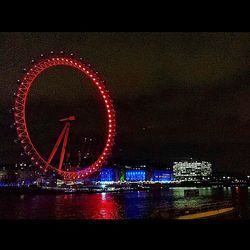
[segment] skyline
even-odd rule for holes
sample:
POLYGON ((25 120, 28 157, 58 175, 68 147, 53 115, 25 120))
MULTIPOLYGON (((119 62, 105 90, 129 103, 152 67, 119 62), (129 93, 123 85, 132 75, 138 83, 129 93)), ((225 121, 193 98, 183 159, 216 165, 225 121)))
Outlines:
MULTIPOLYGON (((9 110, 13 102, 12 94, 17 90, 16 80, 20 78, 22 74, 21 68, 29 67, 32 58, 38 58, 41 53, 47 54, 52 50, 59 52, 61 50, 86 58, 104 76, 107 86, 114 101, 117 118, 117 133, 114 157, 119 156, 127 159, 158 160, 164 162, 171 158, 189 157, 200 158, 214 162, 219 169, 244 172, 249 172, 250 154, 250 115, 247 108, 250 103, 250 84, 249 65, 250 33, 124 33, 1 33, 0 48, 0 54, 2 59, 0 63, 1 99, 0 122, 1 136, 0 164, 9 162, 23 151, 19 144, 14 144, 15 132, 9 128, 12 118, 9 110)), ((95 125, 96 116, 101 119, 101 106, 92 98, 94 94, 91 89, 84 86, 86 95, 82 96, 80 91, 68 91, 77 89, 68 80, 73 78, 76 85, 80 88, 78 76, 64 70, 57 70, 42 80, 50 85, 37 84, 36 94, 32 100, 31 117, 39 132, 46 126, 50 126, 49 121, 58 122, 52 115, 40 120, 41 116, 35 115, 58 106, 61 110, 61 104, 65 104, 64 111, 69 112, 66 108, 80 110, 82 117, 87 118, 92 129, 89 135, 94 135, 97 142, 101 140, 100 132, 103 127, 95 125), (83 108, 92 104, 93 117, 83 108), (58 91, 58 83, 64 82, 65 91, 58 91), (67 98, 66 104, 62 102, 67 98)))

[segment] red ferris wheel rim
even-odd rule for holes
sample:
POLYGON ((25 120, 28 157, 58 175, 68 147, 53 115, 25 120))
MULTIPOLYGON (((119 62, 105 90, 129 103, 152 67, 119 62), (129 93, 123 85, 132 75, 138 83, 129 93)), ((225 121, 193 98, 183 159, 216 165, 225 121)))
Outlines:
POLYGON ((52 56, 41 60, 32 65, 23 76, 22 80, 20 80, 20 84, 16 96, 14 107, 14 116, 17 134, 25 152, 35 166, 39 167, 46 172, 51 170, 56 172, 65 179, 73 180, 86 178, 95 172, 103 166, 110 155, 112 147, 114 143, 116 121, 115 120, 115 113, 112 101, 103 81, 98 73, 94 71, 90 65, 83 61, 67 56, 62 55, 58 56, 52 56), (37 77, 45 70, 55 66, 68 66, 78 70, 89 78, 98 91, 100 93, 106 109, 106 115, 108 122, 106 143, 103 150, 95 162, 83 170, 77 171, 70 171, 60 170, 48 163, 35 148, 30 138, 26 123, 25 113, 26 103, 30 88, 37 77))

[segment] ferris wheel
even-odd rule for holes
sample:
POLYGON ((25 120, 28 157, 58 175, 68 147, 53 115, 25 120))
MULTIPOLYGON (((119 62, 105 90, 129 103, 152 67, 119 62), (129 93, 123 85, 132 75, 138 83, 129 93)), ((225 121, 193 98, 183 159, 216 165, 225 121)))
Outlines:
POLYGON ((110 156, 112 147, 114 143, 115 131, 116 124, 114 107, 110 96, 99 73, 94 70, 91 65, 86 62, 83 58, 78 59, 72 53, 68 56, 61 52, 57 56, 52 51, 49 56, 45 56, 41 53, 41 57, 38 61, 32 60, 32 64, 30 68, 25 70, 25 72, 21 79, 17 81, 19 85, 17 93, 15 94, 14 108, 13 106, 15 124, 18 138, 26 154, 34 165, 45 172, 52 172, 57 174, 66 180, 84 179, 100 169, 105 163, 108 157, 110 156), (46 158, 35 148, 34 144, 31 140, 28 129, 27 130, 26 115, 27 99, 30 89, 36 78, 38 78, 41 73, 52 67, 56 67, 57 66, 67 66, 75 69, 79 71, 89 79, 100 95, 105 108, 107 123, 107 133, 104 147, 94 163, 92 163, 83 169, 71 171, 67 169, 63 166, 71 125, 77 118, 73 115, 60 119, 59 121, 65 124, 61 132, 54 145, 48 158, 46 158), (60 155, 60 161, 56 166, 52 165, 52 161, 58 151, 60 145, 62 145, 60 155))

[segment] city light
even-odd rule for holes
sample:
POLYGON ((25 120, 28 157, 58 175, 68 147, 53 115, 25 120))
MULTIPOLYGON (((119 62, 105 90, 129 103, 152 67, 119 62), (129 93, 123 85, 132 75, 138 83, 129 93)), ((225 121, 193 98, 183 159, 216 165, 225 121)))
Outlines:
POLYGON ((197 161, 191 161, 193 160, 189 161, 174 162, 173 166, 173 170, 174 178, 178 181, 190 181, 203 179, 204 181, 204 177, 208 177, 212 175, 212 164, 208 162, 204 161, 199 162, 197 161))
MULTIPOLYGON (((78 219, 82 220, 91 219, 162 219, 166 221, 170 219, 246 219, 250 218, 250 179, 248 133, 248 108, 250 104, 250 75, 247 70, 250 51, 250 34, 230 33, 213 34, 204 32, 199 34, 141 32, 137 34, 113 32, 104 33, 74 32, 17 33, 13 32, 2 32, 0 44, 1 64, 1 116, 2 120, 0 160, 0 219, 78 219), (89 60, 103 69, 105 76, 98 72, 89 60), (86 54, 77 56, 68 48, 86 54)), ((162 241, 168 248, 168 242, 173 241, 165 229, 172 231, 171 223, 166 223, 163 240, 157 232, 157 242, 162 241)), ((121 242, 130 242, 129 234, 140 240, 136 227, 134 233, 128 229, 121 242)), ((83 236, 81 240, 73 232, 70 240, 91 242, 82 231, 83 227, 79 231, 83 236)), ((189 230, 193 239, 200 238, 197 234, 199 230, 205 239, 206 235, 201 229, 189 230)), ((186 231, 180 228, 179 238, 184 239, 186 231)), ((104 231, 97 226, 93 236, 104 231)), ((152 241, 151 232, 149 239, 144 233, 143 241, 152 241)), ((116 239, 106 227, 109 236, 109 240, 116 239)), ((53 235, 44 230, 42 236, 53 235)), ((66 231, 56 240, 68 235, 66 231)), ((152 226, 154 231, 159 226, 152 226)), ((177 248, 179 242, 174 241, 177 248)), ((150 226, 144 229, 149 231, 150 226)))

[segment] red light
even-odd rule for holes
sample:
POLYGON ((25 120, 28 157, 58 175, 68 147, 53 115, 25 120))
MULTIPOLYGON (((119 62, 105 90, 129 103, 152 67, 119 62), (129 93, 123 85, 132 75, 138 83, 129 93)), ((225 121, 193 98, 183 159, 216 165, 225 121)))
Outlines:
POLYGON ((96 76, 90 67, 85 68, 85 64, 77 60, 61 56, 60 56, 47 59, 43 59, 37 63, 35 63, 29 71, 24 74, 23 81, 20 83, 27 85, 24 90, 24 86, 19 85, 18 92, 17 94, 18 98, 15 103, 15 107, 17 111, 14 115, 15 120, 16 124, 20 124, 17 128, 17 132, 18 136, 21 140, 22 145, 24 148, 25 152, 27 152, 27 146, 29 146, 29 151, 28 153, 31 157, 32 161, 36 159, 36 164, 43 163, 41 166, 44 170, 48 169, 52 169, 58 172, 65 179, 74 179, 79 178, 82 176, 88 176, 92 172, 98 168, 102 167, 103 160, 107 157, 113 142, 114 132, 111 128, 115 125, 115 120, 113 120, 113 113, 111 100, 109 95, 101 81, 103 81, 97 76, 96 76), (89 76, 93 84, 96 84, 105 102, 108 118, 109 125, 108 128, 108 138, 107 143, 102 155, 98 158, 96 162, 87 168, 90 172, 81 173, 62 171, 48 164, 47 161, 42 158, 33 146, 29 136, 26 124, 25 117, 25 105, 28 94, 28 90, 34 81, 35 76, 37 76, 46 69, 57 65, 63 65, 70 66, 79 70, 89 76), (21 99, 24 104, 19 104, 21 99), (22 133, 19 133, 21 129, 22 133), (21 124, 23 127, 20 127, 21 124))

